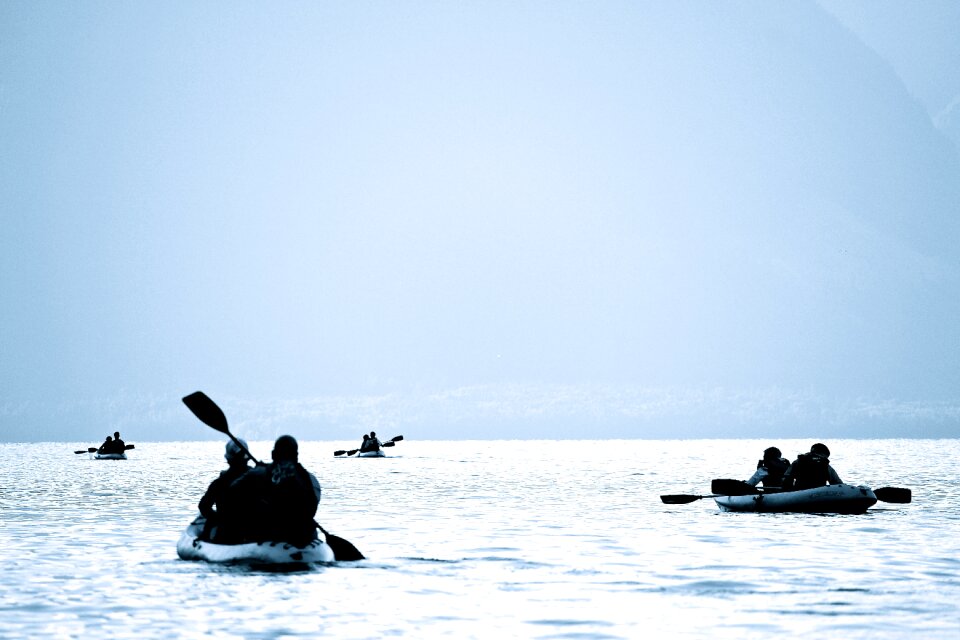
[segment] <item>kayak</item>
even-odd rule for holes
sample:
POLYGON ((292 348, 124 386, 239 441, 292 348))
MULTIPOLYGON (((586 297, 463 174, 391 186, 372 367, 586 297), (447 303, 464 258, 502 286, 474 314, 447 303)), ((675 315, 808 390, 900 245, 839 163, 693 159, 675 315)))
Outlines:
POLYGON ((377 451, 371 451, 359 453, 356 457, 377 458, 382 458, 387 456, 381 449, 377 451))
POLYGON ((127 460, 128 458, 125 453, 96 453, 94 456, 95 459, 104 460, 127 460))
POLYGON ((334 552, 328 544, 324 534, 323 539, 315 540, 305 547, 297 547, 285 542, 267 542, 224 545, 198 539, 203 529, 206 519, 202 516, 197 516, 188 526, 177 543, 177 551, 180 558, 186 560, 201 560, 213 563, 220 563, 262 565, 302 564, 335 561, 334 552))
POLYGON ((763 493, 733 496, 715 496, 714 499, 721 511, 738 512, 789 512, 810 513, 861 514, 877 502, 877 497, 872 489, 866 486, 858 486, 838 484, 796 491, 763 493))

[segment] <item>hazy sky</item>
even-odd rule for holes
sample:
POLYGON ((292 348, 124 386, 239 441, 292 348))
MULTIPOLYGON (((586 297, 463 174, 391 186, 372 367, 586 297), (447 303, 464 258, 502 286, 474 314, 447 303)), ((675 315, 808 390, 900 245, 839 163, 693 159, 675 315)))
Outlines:
POLYGON ((960 14, 955 3, 826 2, 6 2, 0 4, 0 441, 96 441, 117 428, 131 441, 220 437, 193 419, 179 397, 201 388, 222 406, 238 436, 355 440, 370 428, 411 438, 793 437, 960 436, 960 14))

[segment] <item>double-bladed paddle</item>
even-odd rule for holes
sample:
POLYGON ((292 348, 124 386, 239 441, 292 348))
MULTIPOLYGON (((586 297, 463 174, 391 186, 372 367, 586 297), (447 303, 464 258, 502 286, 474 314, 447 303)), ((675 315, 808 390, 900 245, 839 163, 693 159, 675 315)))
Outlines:
MULTIPOLYGON (((74 451, 75 454, 92 453, 96 453, 99 449, 96 447, 90 447, 85 450, 74 451)), ((135 444, 129 444, 125 446, 125 450, 130 450, 135 448, 135 444)))
MULTIPOLYGON (((260 464, 249 451, 229 430, 226 417, 221 409, 205 394, 201 391, 197 391, 183 398, 183 402, 194 414, 200 420, 212 428, 228 436, 256 464, 260 464)), ((365 559, 364 557, 354 545, 348 541, 325 531, 319 524, 314 523, 326 536, 327 542, 334 554, 335 560, 341 561, 365 559)))
POLYGON ((730 479, 716 479, 711 482, 711 490, 713 493, 709 495, 688 495, 684 494, 668 495, 660 495, 662 502, 666 504, 687 504, 705 498, 711 498, 734 495, 747 495, 759 493, 757 489, 743 481, 730 479))
MULTIPOLYGON (((391 447, 395 446, 395 443, 403 440, 404 439, 403 435, 398 435, 385 442, 380 445, 383 447, 391 447)), ((357 453, 360 449, 355 449, 351 450, 338 450, 334 451, 334 456, 341 456, 345 454, 348 456, 351 456, 357 453)))
MULTIPOLYGON (((661 500, 666 504, 687 504, 705 498, 711 498, 725 496, 739 496, 759 494, 760 490, 744 481, 731 479, 716 479, 711 482, 712 495, 661 495, 661 500)), ((907 488, 884 487, 873 490, 879 501, 890 503, 905 504, 911 502, 912 496, 911 490, 907 488)))

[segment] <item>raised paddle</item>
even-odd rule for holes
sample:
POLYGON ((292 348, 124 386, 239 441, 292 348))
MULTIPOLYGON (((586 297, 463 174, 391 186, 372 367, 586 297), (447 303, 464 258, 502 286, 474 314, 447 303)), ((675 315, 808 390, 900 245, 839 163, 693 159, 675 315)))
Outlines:
MULTIPOLYGON (((233 442, 256 464, 260 464, 235 436, 230 433, 225 415, 221 409, 203 392, 198 391, 183 398, 183 402, 201 421, 218 431, 230 437, 233 442)), ((326 535, 328 544, 334 553, 335 560, 357 560, 364 559, 363 555, 348 541, 325 531, 318 523, 314 524, 326 535)))
POLYGON ((205 394, 200 390, 182 398, 184 403, 194 414, 200 420, 212 428, 226 435, 257 465, 261 464, 249 451, 229 430, 226 417, 221 409, 205 394))

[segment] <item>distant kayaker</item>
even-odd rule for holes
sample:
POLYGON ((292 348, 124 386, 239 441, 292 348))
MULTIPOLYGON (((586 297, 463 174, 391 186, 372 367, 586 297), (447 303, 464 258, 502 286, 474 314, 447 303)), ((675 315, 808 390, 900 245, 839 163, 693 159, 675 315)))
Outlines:
POLYGON ((98 449, 97 452, 99 454, 104 454, 113 453, 113 440, 111 436, 106 436, 105 440, 98 449))
POLYGON ((830 452, 827 446, 821 443, 813 444, 808 454, 800 454, 786 471, 783 478, 783 489, 788 490, 800 490, 819 487, 829 484, 843 484, 841 479, 829 463, 830 452))
POLYGON ((377 437, 375 432, 371 431, 367 440, 367 451, 380 451, 382 444, 377 437))
POLYGON ((118 431, 114 433, 113 449, 117 453, 124 453, 126 446, 124 442, 121 438, 118 431))
POLYGON ((292 436, 284 435, 276 440, 272 454, 272 463, 255 467, 231 484, 228 496, 231 526, 237 526, 245 539, 260 542, 267 541, 286 542, 302 548, 317 537, 314 519, 321 496, 320 482, 298 462, 298 443, 292 436))
POLYGON ((782 487, 782 483, 784 474, 791 464, 787 459, 783 458, 780 450, 776 447, 770 447, 763 451, 763 458, 758 461, 756 471, 746 483, 752 486, 762 483, 765 488, 769 488, 773 487, 778 488, 782 487))
POLYGON ((362 453, 366 452, 368 449, 369 435, 365 433, 363 436, 363 440, 361 446, 360 444, 359 452, 362 453))
POLYGON ((228 464, 228 468, 220 473, 219 477, 213 481, 200 501, 198 506, 200 513, 207 519, 200 538, 206 540, 229 543, 229 531, 222 530, 219 526, 221 523, 220 512, 225 495, 231 484, 242 476, 250 469, 247 456, 243 449, 247 448, 246 440, 237 438, 243 448, 232 440, 227 442, 224 456, 228 464))

